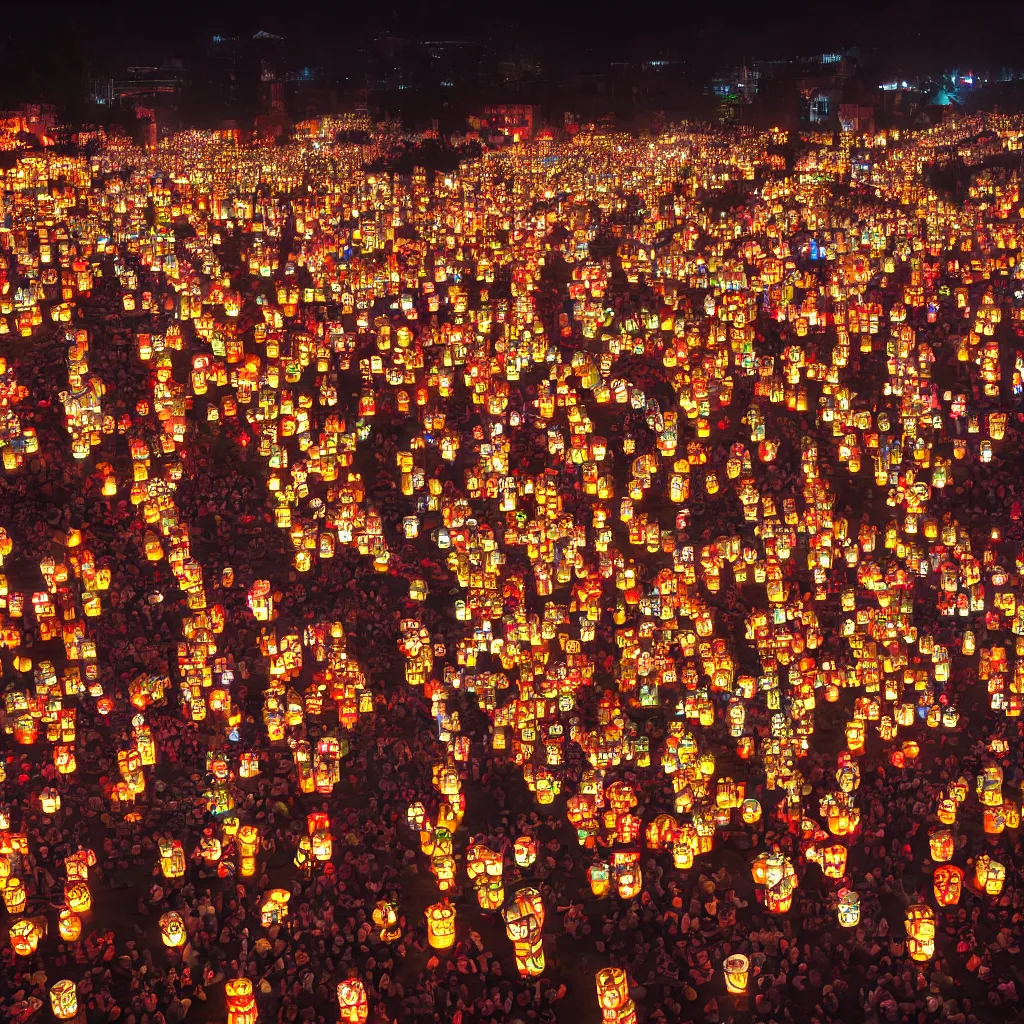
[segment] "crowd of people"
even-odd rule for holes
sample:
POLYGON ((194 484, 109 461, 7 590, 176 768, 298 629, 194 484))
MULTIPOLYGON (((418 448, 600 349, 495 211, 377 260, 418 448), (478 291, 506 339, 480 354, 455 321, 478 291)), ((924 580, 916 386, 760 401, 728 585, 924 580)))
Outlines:
POLYGON ((1024 431, 1024 244, 1018 175, 1005 159, 1024 145, 1019 120, 979 114, 920 132, 859 137, 673 129, 647 139, 590 131, 484 153, 451 172, 381 170, 370 126, 327 119, 301 124, 293 142, 269 148, 210 133, 180 133, 148 151, 111 137, 92 156, 26 155, 0 176, 0 638, 4 690, 0 878, 11 938, 1 951, 0 999, 12 1021, 73 1016, 51 993, 69 978, 87 1023, 174 1024, 182 1020, 507 1022, 796 1020, 897 1022, 1018 1020, 1024 898, 1020 826, 1024 643, 1021 462, 1024 431), (950 161, 971 170, 966 193, 937 193, 921 171, 950 161), (629 1000, 602 1005, 609 966, 626 972, 629 1000), (251 981, 255 1011, 229 1003, 225 982, 251 981), (971 167, 978 139, 1000 159, 971 167))

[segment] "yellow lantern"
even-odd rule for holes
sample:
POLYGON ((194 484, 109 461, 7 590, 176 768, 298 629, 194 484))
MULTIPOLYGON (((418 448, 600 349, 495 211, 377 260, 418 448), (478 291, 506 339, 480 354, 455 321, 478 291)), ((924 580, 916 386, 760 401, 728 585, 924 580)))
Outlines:
POLYGON ((227 1024, 256 1024, 258 1013, 251 980, 243 977, 228 980, 225 984, 225 992, 227 1007, 227 1024))
POLYGON ((2 891, 5 908, 12 916, 23 912, 27 903, 27 892, 20 878, 14 877, 9 877, 2 891))
POLYGON ((58 1020, 70 1020, 75 1017, 78 1011, 77 989, 75 982, 68 979, 63 979, 54 983, 49 993, 52 1012, 58 1020))
POLYGON ((65 887, 65 899, 69 910, 77 914, 87 913, 91 908, 91 893, 87 882, 76 882, 65 887))
POLYGON ((607 967, 599 970, 595 977, 598 1002, 601 1012, 602 1020, 608 1024, 635 1024, 636 1020, 635 1004, 628 994, 628 979, 624 969, 617 967, 607 967))
POLYGON ((438 903, 428 906, 425 911, 428 931, 428 944, 435 949, 448 949, 454 944, 456 925, 456 908, 445 898, 438 903))
POLYGON ((746 824, 755 824, 761 819, 762 813, 762 809, 759 801, 754 798, 746 798, 743 802, 741 808, 742 821, 746 824))
POLYGON ((364 1024, 368 1015, 368 1005, 367 996, 364 985, 359 978, 340 981, 337 986, 337 996, 342 1024, 364 1024))
POLYGON ((747 957, 741 954, 734 954, 724 959, 723 968, 728 994, 739 995, 744 994, 747 990, 749 975, 749 961, 747 957))
POLYGON ((855 891, 844 888, 839 890, 837 911, 839 924, 843 927, 854 927, 858 925, 860 920, 860 895, 855 891))
POLYGON ((932 860, 939 864, 947 862, 952 858, 954 851, 953 833, 947 828, 932 828, 929 833, 929 849, 932 860))
POLYGON ((178 948, 184 945, 187 935, 185 924, 183 919, 177 911, 169 911, 161 916, 159 920, 159 928, 163 944, 168 948, 178 948))
POLYGON ((42 929, 36 921, 29 919, 22 919, 10 926, 10 937, 11 945, 15 953, 20 956, 29 956, 36 952, 39 940, 42 936, 42 929))
POLYGON ((82 928, 82 923, 81 919, 78 915, 67 909, 60 910, 58 921, 58 928, 60 936, 64 941, 71 942, 77 941, 81 934, 82 928))
POLYGON ((926 962, 934 955, 935 947, 935 916, 931 908, 925 904, 915 904, 908 907, 906 914, 907 947, 910 958, 918 962, 926 962))
POLYGON ((517 967, 522 977, 535 977, 544 971, 545 963, 542 941, 542 931, 545 913, 540 893, 532 887, 525 887, 515 894, 512 904, 503 911, 507 935, 512 942, 517 967))
POLYGON ((986 854, 981 854, 975 861, 975 878, 978 887, 984 891, 987 895, 996 896, 1002 892, 1006 874, 1005 867, 998 862, 994 861, 986 854))
POLYGON ((537 847, 536 840, 533 836, 527 835, 523 835, 516 839, 514 846, 514 856, 516 864, 520 867, 527 868, 531 866, 536 859, 537 853, 537 847))

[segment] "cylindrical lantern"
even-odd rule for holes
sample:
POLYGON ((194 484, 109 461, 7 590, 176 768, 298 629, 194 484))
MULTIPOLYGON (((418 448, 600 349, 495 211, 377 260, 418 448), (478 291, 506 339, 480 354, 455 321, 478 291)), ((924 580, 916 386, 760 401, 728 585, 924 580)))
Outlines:
POLYGON ((747 957, 741 954, 734 954, 725 959, 723 966, 727 990, 731 994, 739 995, 746 992, 749 978, 749 961, 747 957))
POLYGON ((77 990, 75 982, 68 979, 63 979, 54 983, 50 990, 50 1001, 52 1010, 55 1017, 60 1020, 70 1020, 76 1016, 78 1009, 77 990))
POLYGON ((628 993, 628 979, 624 969, 616 967, 607 967, 598 971, 595 977, 598 1001, 603 1021, 607 1024, 635 1024, 636 1020, 635 1006, 628 993))
POLYGON ((76 914, 68 909, 64 909, 59 913, 58 924, 59 934, 64 941, 77 941, 81 934, 82 928, 82 922, 80 917, 76 914))
POLYGON ((362 981, 356 978, 339 982, 337 986, 337 996, 340 1012, 340 1019, 343 1024, 364 1024, 368 1015, 368 1004, 366 991, 362 981))
POLYGON ((860 895, 855 891, 844 888, 840 890, 837 911, 839 924, 843 927, 854 927, 858 925, 860 920, 860 895))
POLYGON ((429 945, 435 949, 446 949, 451 947, 455 940, 456 909, 446 898, 438 903, 428 906, 425 911, 427 921, 429 945))
POLYGON ((228 980, 225 985, 225 991, 227 1006, 227 1024, 256 1024, 258 1013, 251 980, 243 977, 228 980))
POLYGON ((58 1021, 70 1021, 78 1012, 78 989, 73 981, 67 978, 63 978, 59 981, 55 981, 50 989, 50 1008, 58 1021))
POLYGON ((934 955, 935 947, 935 919, 933 910, 926 904, 915 904, 908 907, 906 914, 907 944, 908 953, 912 959, 918 962, 926 962, 934 955))
POLYGON ((956 866, 948 864, 942 864, 936 868, 933 874, 933 890, 936 901, 940 906, 956 905, 960 898, 964 873, 962 869, 956 866))
POLYGON ((162 942, 168 948, 178 948, 185 944, 187 934, 183 918, 177 911, 170 911, 160 916, 159 925, 162 942))
POLYGON ((954 851, 954 842, 952 832, 947 828, 936 828, 929 830, 929 849, 932 860, 939 864, 945 863, 952 858, 954 851))

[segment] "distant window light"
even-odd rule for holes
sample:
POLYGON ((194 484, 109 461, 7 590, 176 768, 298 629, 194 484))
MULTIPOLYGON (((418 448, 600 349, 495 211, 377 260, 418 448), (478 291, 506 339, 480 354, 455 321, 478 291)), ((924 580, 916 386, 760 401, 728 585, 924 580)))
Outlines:
POLYGON ((446 79, 440 82, 441 87, 448 88, 454 88, 454 82, 446 79))
POLYGON ((214 35, 211 40, 215 43, 219 43, 223 42, 223 37, 219 35, 214 35))

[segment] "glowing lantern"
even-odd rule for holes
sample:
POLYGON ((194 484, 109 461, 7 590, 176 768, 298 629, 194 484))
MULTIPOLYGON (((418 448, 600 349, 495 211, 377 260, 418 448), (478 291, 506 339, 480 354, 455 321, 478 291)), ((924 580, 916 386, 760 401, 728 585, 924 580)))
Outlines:
POLYGON ((854 927, 858 925, 860 920, 860 895, 855 891, 844 888, 839 890, 837 912, 839 924, 843 927, 854 927))
POLYGON ((863 722, 858 720, 850 720, 846 726, 846 733, 847 745, 850 753, 858 755, 864 753, 865 733, 865 727, 863 722))
POLYGON ((534 977, 543 972, 545 964, 542 942, 542 931, 545 914, 540 892, 531 887, 526 887, 517 892, 511 905, 503 911, 507 935, 512 942, 517 967, 522 977, 534 977))
POLYGON ((60 936, 64 941, 71 942, 77 941, 82 932, 82 922, 80 917, 76 914, 66 909, 60 911, 58 919, 58 928, 60 936))
POLYGON ((1002 790, 1003 774, 1001 768, 993 764, 985 767, 977 779, 976 786, 977 795, 980 803, 984 806, 1000 806, 1003 801, 1002 790))
POLYGON ((454 944, 456 925, 456 909, 446 898, 438 903, 428 906, 425 911, 428 933, 428 944, 435 949, 448 949, 454 944))
POLYGON ((595 897, 601 898, 607 895, 610 889, 610 869, 608 864, 604 862, 599 862, 592 865, 588 868, 588 879, 592 892, 595 897))
POLYGON ((628 993, 628 979, 624 969, 617 967, 607 967, 598 971, 595 978, 598 1002, 601 1011, 602 1021, 606 1024, 635 1024, 636 1020, 635 1006, 628 993))
POLYGON ((372 915, 374 923, 379 929, 380 938, 382 942, 395 942, 401 937, 401 931, 398 925, 398 915, 396 905, 388 900, 380 900, 376 905, 372 915))
POLYGON ((3 899, 6 910, 13 916, 23 912, 27 903, 27 892, 20 878, 12 877, 7 879, 6 884, 3 889, 3 899))
POLYGON ((962 869, 954 865, 944 864, 936 868, 933 874, 933 890, 936 901, 940 906, 946 906, 958 903, 961 893, 964 874, 962 869))
POLYGON ((258 1013, 251 980, 243 977, 228 980, 225 984, 225 994, 227 1006, 227 1024, 256 1024, 258 1013))
POLYGON ((847 859, 847 847, 837 843, 826 847, 822 851, 822 864, 824 876, 836 879, 844 877, 847 859))
POLYGON ((951 825, 956 822, 957 816, 958 803, 950 797, 941 797, 938 803, 937 812, 937 816, 940 822, 945 825, 951 825))
POLYGON ((279 888, 268 890, 267 897, 261 907, 261 922, 264 927, 271 927, 282 923, 288 918, 288 904, 291 898, 291 893, 287 890, 279 888))
POLYGON ((64 1020, 70 1020, 76 1016, 78 1009, 77 989, 75 982, 68 979, 63 979, 54 983, 49 994, 52 1012, 57 1019, 64 1020))
POLYGON ((184 853, 181 842, 176 840, 161 839, 158 844, 160 860, 160 866, 165 878, 169 880, 184 876, 186 864, 184 853))
POLYGON ((159 927, 162 941, 165 946, 170 949, 178 948, 184 945, 187 935, 185 924, 183 919, 177 911, 169 911, 161 916, 159 920, 159 927))
POLYGON ((929 849, 932 860, 939 864, 947 862, 952 858, 954 851, 953 833, 947 828, 932 828, 929 833, 929 849))
POLYGON ((52 815, 59 811, 61 806, 61 800, 60 793, 55 789, 51 787, 47 787, 41 791, 39 797, 41 809, 44 815, 52 815))
POLYGON ((340 1020, 346 1024, 364 1024, 368 1015, 368 1003, 364 984, 358 979, 350 979, 339 982, 337 986, 337 996, 340 1012, 340 1020))
POLYGON ((935 916, 931 908, 925 904, 915 904, 908 907, 906 914, 907 948, 911 959, 918 962, 926 962, 934 955, 935 947, 935 916))
POLYGON ((724 959, 723 968, 728 994, 740 995, 745 993, 748 985, 750 964, 748 958, 741 954, 734 954, 724 959))
POLYGON ((1006 871, 1003 865, 991 859, 988 855, 982 854, 975 861, 975 877, 977 886, 988 895, 995 896, 1001 894, 1004 884, 1006 871))
POLYGON ((18 956, 29 956, 36 952, 39 940, 42 936, 42 929, 36 921, 28 919, 23 919, 11 925, 9 934, 12 948, 18 956))
POLYGON ((742 821, 746 824, 755 824, 761 819, 762 813, 762 809, 760 803, 754 798, 746 798, 743 802, 741 808, 742 821))
POLYGON ((256 864, 256 854, 260 839, 258 827, 252 825, 246 825, 239 828, 236 837, 239 854, 239 874, 244 877, 250 877, 255 874, 256 864))
POLYGON ((69 909, 76 914, 82 914, 88 912, 91 908, 91 894, 88 884, 84 882, 76 882, 65 887, 65 900, 69 909))
POLYGON ((516 839, 514 846, 514 856, 516 864, 522 868, 527 868, 531 866, 536 859, 537 853, 537 845, 536 840, 533 836, 527 835, 523 835, 516 839))

